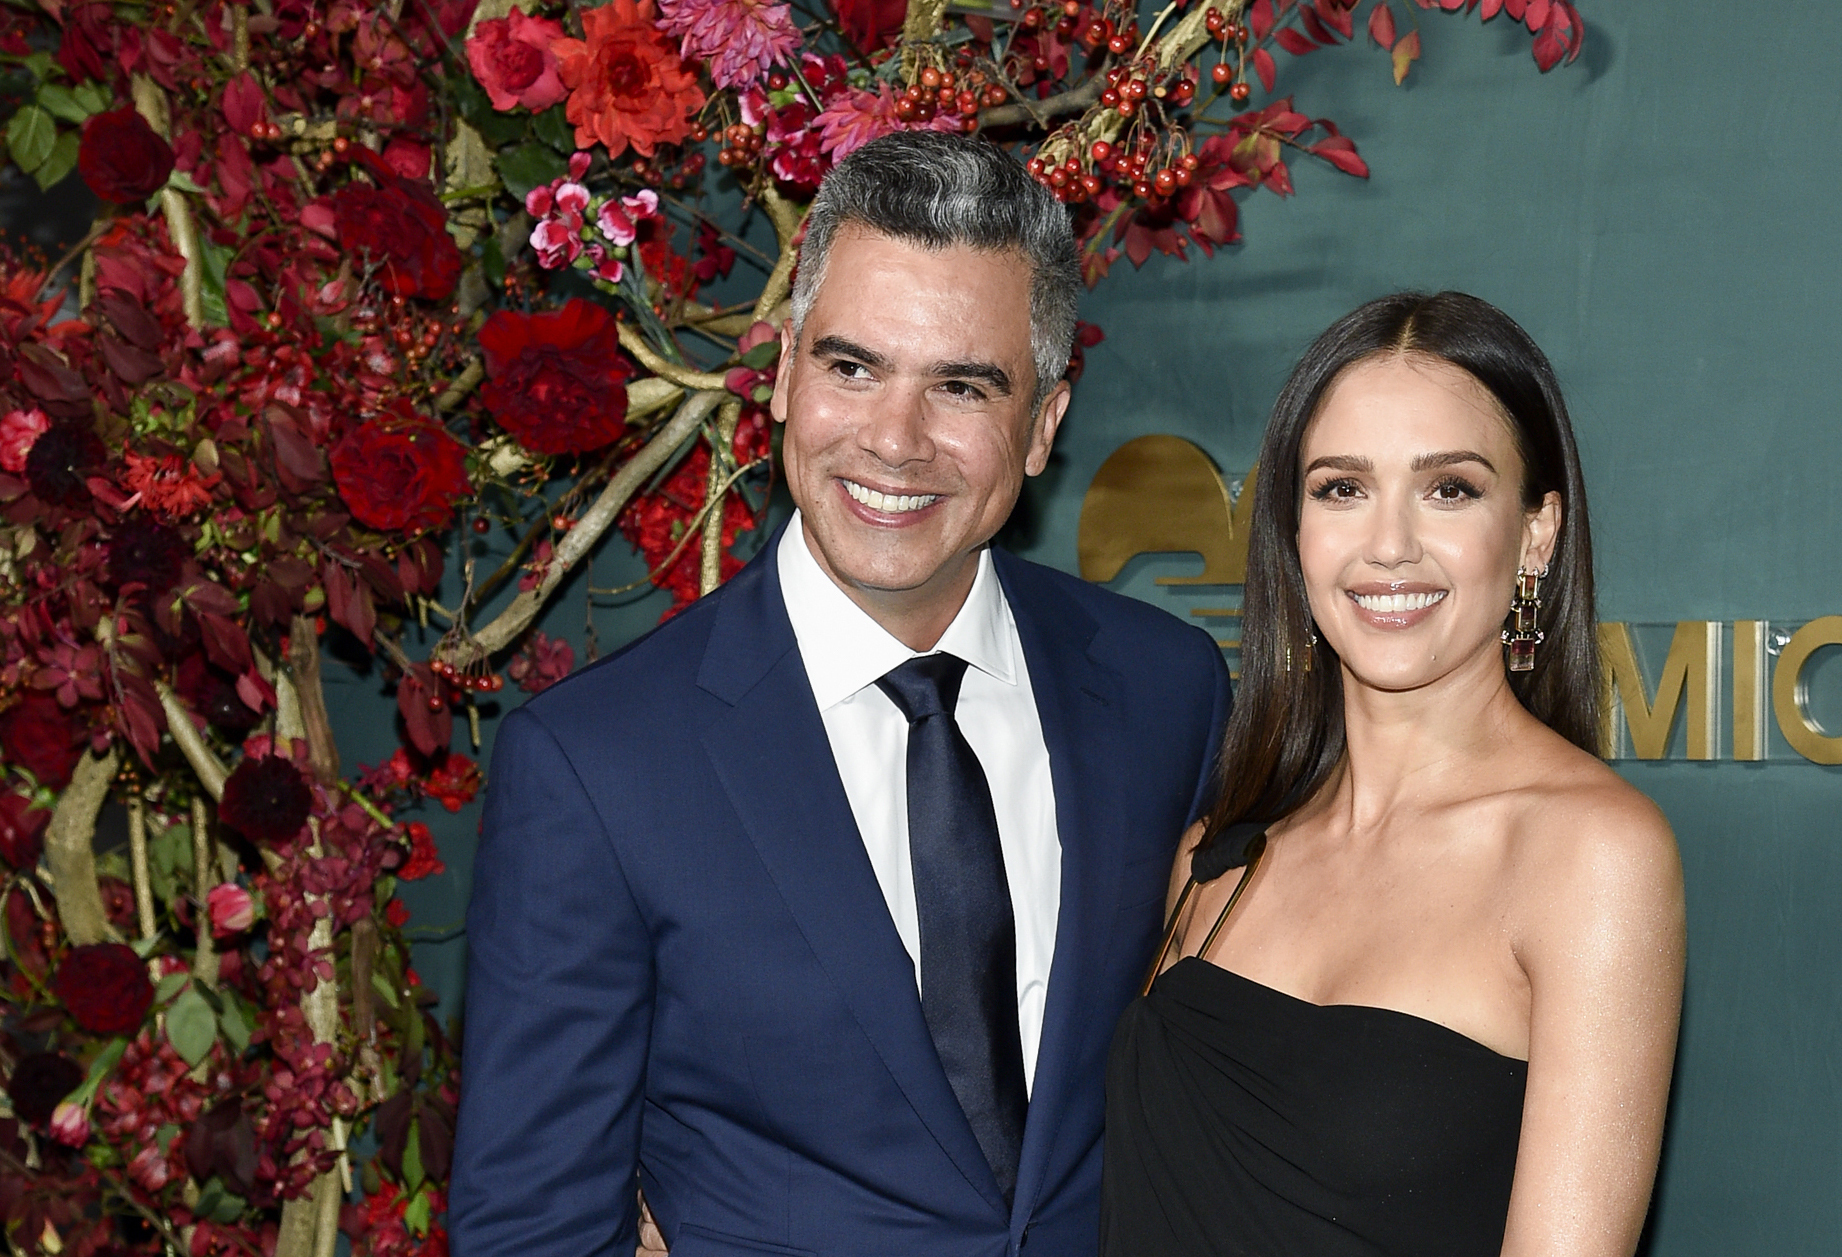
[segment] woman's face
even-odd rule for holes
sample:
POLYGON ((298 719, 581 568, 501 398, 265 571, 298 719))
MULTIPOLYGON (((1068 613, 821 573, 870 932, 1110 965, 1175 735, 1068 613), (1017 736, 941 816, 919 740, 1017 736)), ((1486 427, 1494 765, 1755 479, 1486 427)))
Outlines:
POLYGON ((1391 354, 1358 362, 1334 381, 1301 446, 1303 479, 1297 548, 1317 629, 1358 683, 1388 691, 1416 690, 1464 669, 1500 675, 1504 668, 1499 638, 1519 565, 1537 571, 1549 561, 1560 526, 1560 495, 1552 492, 1535 512, 1526 511, 1522 499, 1523 468, 1512 430, 1489 393, 1469 374, 1436 358, 1391 354))

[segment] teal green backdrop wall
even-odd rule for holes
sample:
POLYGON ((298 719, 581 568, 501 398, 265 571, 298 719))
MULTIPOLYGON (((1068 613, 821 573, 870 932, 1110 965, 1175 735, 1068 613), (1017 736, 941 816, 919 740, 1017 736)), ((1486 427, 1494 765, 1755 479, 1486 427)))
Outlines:
MULTIPOLYGON (((1743 8, 1710 0, 1581 0, 1590 27, 1581 60, 1546 77, 1535 72, 1524 32, 1415 9, 1427 55, 1401 90, 1374 49, 1329 50, 1283 66, 1283 88, 1354 136, 1375 174, 1364 182, 1300 162, 1295 199, 1260 193, 1243 202, 1245 244, 1186 264, 1158 257, 1136 273, 1124 261, 1088 300, 1084 316, 1103 327, 1050 470, 1030 490, 1008 537, 1027 557, 1073 571, 1080 499, 1101 460, 1131 437, 1159 431, 1193 439, 1234 479, 1251 464, 1269 404, 1296 355, 1333 319, 1361 301, 1398 288, 1458 288, 1492 300, 1521 322, 1552 357, 1570 397, 1589 478, 1603 618, 1639 622, 1752 618, 1799 621, 1842 611, 1842 432, 1835 406, 1842 361, 1842 164, 1835 160, 1842 117, 1842 8, 1812 1, 1743 8)), ((1658 1257, 1834 1256, 1842 1236, 1842 769, 1776 759, 1768 763, 1620 763, 1621 772, 1664 807, 1681 842, 1689 893, 1689 984, 1664 1162, 1646 1250, 1658 1257)), ((457 1013, 465 940, 452 931, 464 907, 478 809, 432 816, 450 871, 407 890, 424 935, 417 963, 457 1013)), ((375 763, 396 743, 377 677, 334 672, 331 696, 349 755, 375 763)), ((1154 575, 1198 570, 1193 557, 1137 559, 1114 584, 1180 614, 1223 593, 1156 587, 1154 575)), ((657 594, 592 613, 603 652, 652 626, 665 604, 657 594)), ((1810 672, 1815 714, 1842 732, 1842 665, 1825 659, 1810 672)), ((585 647, 581 580, 560 597, 545 626, 585 647)), ((596 586, 633 579, 641 568, 618 539, 596 560, 596 586)))

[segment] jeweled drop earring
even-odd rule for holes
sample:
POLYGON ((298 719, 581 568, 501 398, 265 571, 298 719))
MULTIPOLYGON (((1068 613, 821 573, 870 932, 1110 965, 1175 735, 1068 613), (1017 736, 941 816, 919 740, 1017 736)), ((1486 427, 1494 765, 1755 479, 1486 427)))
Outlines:
POLYGON ((1538 573, 1519 567, 1511 609, 1514 627, 1505 627, 1500 638, 1509 647, 1508 666, 1510 672, 1533 671, 1536 647, 1545 639, 1538 627, 1540 600, 1540 582, 1549 572, 1544 565, 1538 573))
POLYGON ((1304 672, 1308 673, 1312 672, 1315 650, 1318 639, 1315 627, 1315 621, 1312 621, 1308 627, 1308 632, 1304 655, 1304 672))

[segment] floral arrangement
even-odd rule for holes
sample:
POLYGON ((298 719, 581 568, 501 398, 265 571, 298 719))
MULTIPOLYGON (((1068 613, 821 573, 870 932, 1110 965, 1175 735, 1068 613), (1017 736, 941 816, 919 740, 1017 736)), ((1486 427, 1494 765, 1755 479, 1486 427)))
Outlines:
MULTIPOLYGON (((602 5, 546 0, 17 0, 0 9, 0 89, 12 100, 6 156, 46 188, 75 173, 103 205, 80 244, 61 260, 0 249, 0 1066, 0 1222, 13 1252, 329 1255, 341 1230, 359 1254, 439 1252, 460 1056, 413 969, 398 886, 443 867, 418 807, 462 808, 482 784, 454 729, 507 681, 533 693, 572 670, 574 650, 535 627, 563 580, 617 530, 681 607, 735 571, 737 538, 760 522, 774 456, 766 411, 806 203, 830 166, 876 136, 907 127, 982 134, 1013 149, 1074 213, 1090 283, 1116 263, 1236 242, 1237 196, 1292 192, 1288 163, 1309 156, 1366 176, 1353 141, 1276 93, 1283 60, 1358 41, 1385 49, 1398 82, 1421 52, 1407 0, 1191 0, 1151 13, 1106 0, 610 0, 602 5), (321 651, 329 633, 374 656, 396 697, 405 745, 382 765, 346 771, 320 688, 321 651), (104 811, 125 817, 126 843, 96 843, 104 811), (474 572, 479 541, 497 541, 498 568, 474 572), (450 563, 465 591, 439 602, 450 563)), ((1567 0, 1412 0, 1522 23, 1543 71, 1578 53, 1584 25, 1567 0)))

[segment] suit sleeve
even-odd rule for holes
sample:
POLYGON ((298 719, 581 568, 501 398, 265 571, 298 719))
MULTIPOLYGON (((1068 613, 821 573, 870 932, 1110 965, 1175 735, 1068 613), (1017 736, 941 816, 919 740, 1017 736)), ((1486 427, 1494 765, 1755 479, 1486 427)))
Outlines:
POLYGON ((462 1089, 448 1219, 455 1257, 632 1254, 636 1237, 636 1169, 655 984, 650 937, 601 818, 556 738, 531 711, 521 708, 504 721, 497 736, 467 922, 468 952, 462 1089))
POLYGON ((1212 692, 1207 739, 1200 762, 1200 771, 1190 807, 1188 823, 1192 824, 1206 814, 1216 801, 1218 791, 1220 759, 1227 723, 1232 710, 1233 698, 1229 671, 1219 648, 1205 632, 1203 637, 1207 644, 1207 682, 1212 692))

